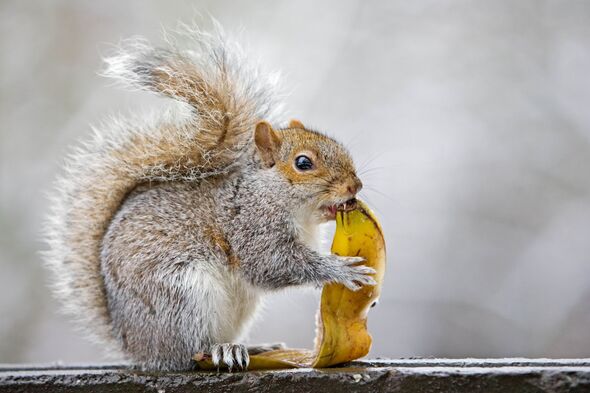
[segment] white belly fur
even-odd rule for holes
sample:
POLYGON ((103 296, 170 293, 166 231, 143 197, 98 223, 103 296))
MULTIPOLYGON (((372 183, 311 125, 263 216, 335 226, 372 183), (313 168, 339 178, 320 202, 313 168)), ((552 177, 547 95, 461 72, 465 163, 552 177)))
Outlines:
POLYGON ((215 343, 236 343, 246 331, 252 321, 260 302, 261 291, 251 285, 230 267, 222 266, 216 263, 202 263, 186 278, 187 293, 192 294, 194 307, 198 309, 199 320, 191 322, 199 326, 198 334, 203 341, 207 341, 215 343))

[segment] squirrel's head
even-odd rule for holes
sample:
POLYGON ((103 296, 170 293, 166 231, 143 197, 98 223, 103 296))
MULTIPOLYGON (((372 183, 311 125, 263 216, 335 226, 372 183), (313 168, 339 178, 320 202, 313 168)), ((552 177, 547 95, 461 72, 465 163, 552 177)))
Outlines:
POLYGON ((292 120, 288 128, 275 131, 269 123, 263 121, 258 123, 255 130, 254 141, 263 165, 267 168, 275 168, 278 175, 284 178, 289 186, 289 192, 305 206, 309 208, 318 221, 327 221, 335 218, 337 210, 353 208, 356 202, 355 197, 362 187, 362 183, 358 177, 351 157, 347 150, 335 140, 320 133, 306 129, 300 121, 292 120))

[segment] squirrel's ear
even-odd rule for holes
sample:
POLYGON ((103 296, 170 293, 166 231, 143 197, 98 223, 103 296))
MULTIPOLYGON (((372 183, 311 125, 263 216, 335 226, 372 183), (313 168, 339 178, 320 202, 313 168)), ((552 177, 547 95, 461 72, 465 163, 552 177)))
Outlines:
POLYGON ((295 119, 291 119, 289 123, 289 128, 292 128, 305 129, 305 127, 301 121, 295 119))
POLYGON ((264 163, 269 167, 274 166, 276 158, 281 142, 278 136, 269 123, 265 121, 261 121, 256 125, 254 138, 257 149, 264 163))

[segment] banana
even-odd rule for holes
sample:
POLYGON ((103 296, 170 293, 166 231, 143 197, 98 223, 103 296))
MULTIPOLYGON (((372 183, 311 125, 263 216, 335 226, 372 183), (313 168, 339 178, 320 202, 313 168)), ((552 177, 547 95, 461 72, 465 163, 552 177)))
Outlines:
MULTIPOLYGON (((282 349, 251 356, 248 370, 255 370, 304 367, 323 368, 343 363, 365 356, 370 350, 372 339, 367 329, 367 316, 369 308, 375 303, 379 296, 385 270, 385 243, 381 227, 372 211, 359 199, 354 210, 338 211, 336 219, 336 229, 331 249, 332 253, 343 256, 362 256, 365 260, 364 264, 376 270, 374 278, 378 284, 374 286, 365 286, 356 291, 352 291, 340 284, 329 284, 324 286, 321 297, 314 350, 300 349, 282 349)), ((197 354, 194 358, 201 369, 210 370, 216 368, 207 354, 197 354)))
POLYGON ((374 278, 377 282, 377 286, 365 286, 356 291, 352 291, 340 284, 329 284, 323 288, 320 305, 320 318, 318 324, 318 332, 316 354, 312 367, 327 367, 360 358, 369 353, 372 340, 367 328, 367 314, 369 309, 379 296, 385 270, 385 244, 381 227, 371 210, 362 202, 358 200, 356 209, 348 212, 338 212, 336 219, 336 230, 331 249, 333 254, 345 256, 362 256, 365 260, 364 264, 377 270, 374 278))

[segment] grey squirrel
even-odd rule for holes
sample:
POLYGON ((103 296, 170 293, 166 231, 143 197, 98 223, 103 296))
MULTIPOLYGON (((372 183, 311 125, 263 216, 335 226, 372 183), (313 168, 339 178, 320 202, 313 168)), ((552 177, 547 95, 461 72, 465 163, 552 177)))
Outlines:
POLYGON ((320 254, 314 244, 319 223, 334 219, 338 207, 352 202, 362 185, 348 151, 334 139, 308 129, 294 119, 286 128, 276 129, 270 124, 279 122, 280 108, 275 77, 245 60, 241 49, 218 30, 209 34, 195 29, 187 32, 190 48, 179 47, 174 41, 165 48, 155 48, 142 39, 126 42, 114 56, 106 58, 106 74, 133 88, 150 91, 175 100, 175 107, 155 116, 117 119, 95 130, 95 136, 71 155, 57 184, 48 230, 47 264, 53 272, 55 290, 65 308, 94 339, 145 370, 187 370, 194 367, 190 357, 199 352, 211 352, 214 363, 246 369, 250 355, 261 348, 248 348, 238 342, 251 320, 263 295, 285 287, 339 282, 354 290, 363 285, 374 285, 374 270, 361 264, 362 258, 320 254))

